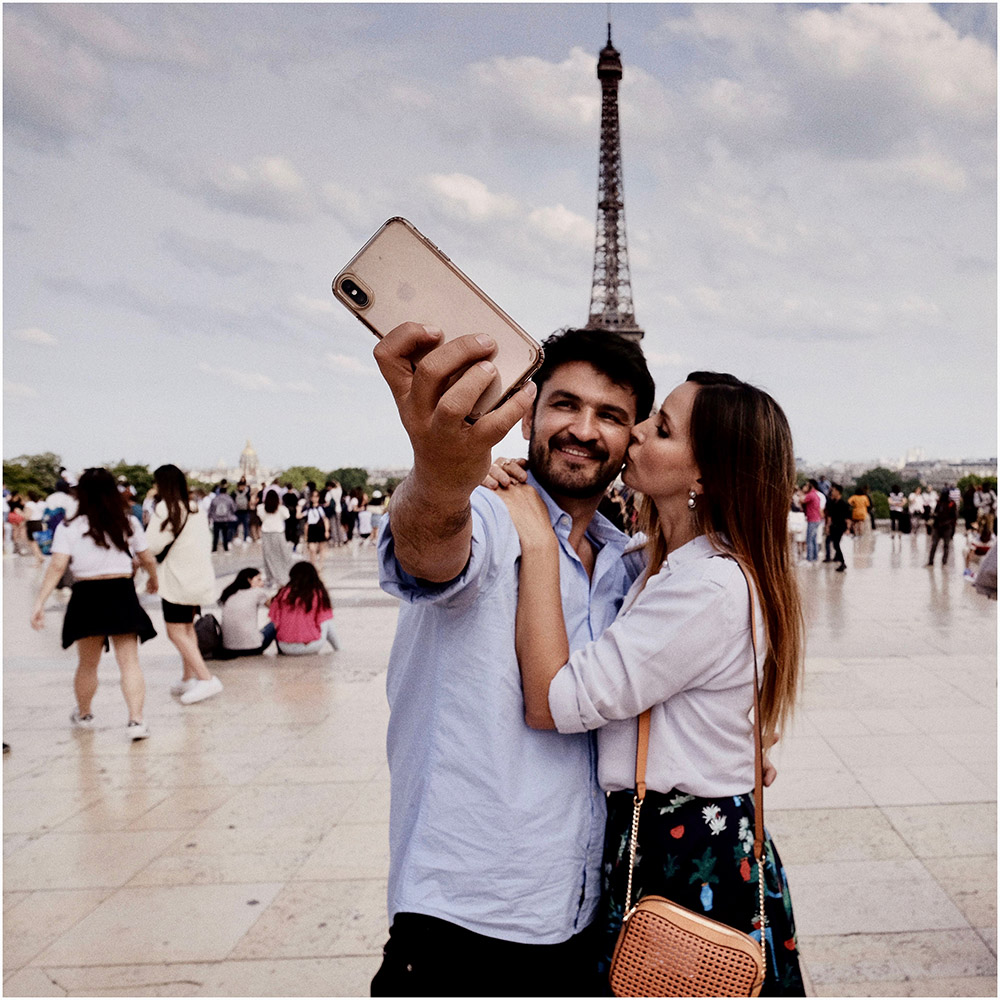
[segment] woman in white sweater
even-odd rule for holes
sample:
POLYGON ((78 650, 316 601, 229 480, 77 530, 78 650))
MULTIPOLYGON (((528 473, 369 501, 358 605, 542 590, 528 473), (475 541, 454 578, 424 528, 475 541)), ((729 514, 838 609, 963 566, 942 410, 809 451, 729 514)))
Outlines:
POLYGON ((161 564, 159 582, 167 635, 181 654, 183 665, 182 679, 171 688, 171 693, 178 696, 183 704, 191 704, 214 696, 223 690, 221 681, 210 673, 199 650, 194 624, 195 615, 200 613, 201 605, 213 603, 216 596, 215 574, 210 555, 211 535, 206 514, 190 498, 185 475, 176 465, 164 465, 155 470, 154 479, 157 498, 147 530, 149 548, 161 564))

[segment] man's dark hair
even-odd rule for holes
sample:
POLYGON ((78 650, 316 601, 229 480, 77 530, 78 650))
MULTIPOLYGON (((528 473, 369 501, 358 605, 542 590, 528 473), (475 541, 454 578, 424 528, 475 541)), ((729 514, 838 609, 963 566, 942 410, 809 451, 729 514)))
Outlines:
POLYGON ((556 332, 543 342, 545 355, 543 363, 533 377, 540 393, 545 383, 557 368, 565 364, 578 361, 588 363, 616 384, 631 390, 636 398, 636 422, 647 419, 653 407, 655 387, 640 346, 616 334, 604 331, 581 329, 567 329, 556 332))

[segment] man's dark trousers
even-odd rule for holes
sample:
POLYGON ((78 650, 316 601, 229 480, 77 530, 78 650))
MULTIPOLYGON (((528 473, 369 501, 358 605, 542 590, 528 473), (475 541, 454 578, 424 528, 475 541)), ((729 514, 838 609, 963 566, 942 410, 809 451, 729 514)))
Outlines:
POLYGON ((481 935, 444 920, 419 914, 400 913, 395 916, 384 951, 383 963, 370 984, 372 997, 481 996, 584 996, 607 995, 607 987, 600 987, 596 969, 598 950, 594 925, 563 943, 551 945, 510 942, 481 935))

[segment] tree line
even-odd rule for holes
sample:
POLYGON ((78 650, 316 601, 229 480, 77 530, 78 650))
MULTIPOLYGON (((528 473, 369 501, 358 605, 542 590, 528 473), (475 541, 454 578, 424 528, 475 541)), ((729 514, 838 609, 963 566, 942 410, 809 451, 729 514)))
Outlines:
MULTIPOLYGON (((48 452, 34 455, 22 455, 3 462, 3 483, 13 493, 25 494, 31 489, 45 497, 54 491, 63 464, 59 455, 48 452)), ((394 477, 372 482, 366 469, 354 467, 340 468, 327 472, 312 466, 293 466, 273 475, 284 485, 289 483, 298 491, 311 481, 322 487, 328 479, 339 481, 345 492, 360 489, 370 494, 377 490, 389 495, 402 480, 394 477)), ((153 473, 149 466, 131 463, 122 460, 113 464, 107 463, 106 467, 116 478, 123 477, 135 490, 140 497, 144 496, 153 485, 153 473)), ((218 482, 206 482, 188 477, 191 489, 199 488, 210 491, 218 482)))

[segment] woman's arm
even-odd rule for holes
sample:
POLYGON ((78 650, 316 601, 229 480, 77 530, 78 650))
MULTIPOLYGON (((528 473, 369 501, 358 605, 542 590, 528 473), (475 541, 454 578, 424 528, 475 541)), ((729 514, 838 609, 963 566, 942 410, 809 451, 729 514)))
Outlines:
POLYGON ((70 562, 70 555, 63 553, 53 553, 50 558, 50 563, 42 582, 32 612, 30 623, 35 630, 40 630, 44 628, 44 605, 68 567, 70 562))
POLYGON ((155 504, 150 514, 149 522, 145 529, 146 540, 150 554, 154 556, 163 550, 173 539, 168 519, 157 510, 157 505, 155 504))
POLYGON ((158 590, 158 586, 157 563, 149 548, 137 553, 136 558, 142 567, 147 572, 148 576, 146 587, 146 593, 151 594, 156 594, 158 590))
POLYGON ((548 702, 549 684, 569 658, 569 647, 562 610, 559 571, 559 542, 552 528, 547 507, 532 487, 512 486, 499 494, 506 505, 520 537, 521 553, 516 631, 516 647, 522 679, 526 723, 533 729, 556 729, 548 702))

